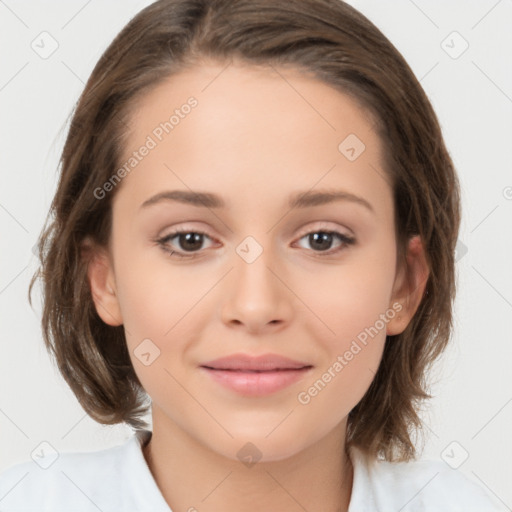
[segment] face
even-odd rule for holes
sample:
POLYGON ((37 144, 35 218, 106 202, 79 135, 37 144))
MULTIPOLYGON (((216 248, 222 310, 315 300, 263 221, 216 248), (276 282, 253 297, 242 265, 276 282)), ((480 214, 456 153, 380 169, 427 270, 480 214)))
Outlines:
POLYGON ((214 64, 174 75, 145 95, 137 104, 122 161, 126 172, 114 193, 111 250, 104 261, 103 275, 93 266, 90 274, 98 313, 108 325, 123 324, 134 369, 153 402, 153 421, 174 426, 207 448, 234 460, 245 442, 252 442, 262 454, 262 460, 279 460, 299 452, 338 428, 343 429, 349 412, 362 399, 379 366, 387 334, 396 334, 405 328, 408 312, 400 301, 392 192, 382 167, 383 148, 369 116, 347 96, 318 81, 294 71, 214 64), (233 355, 238 356, 227 362, 214 361, 233 355), (296 363, 277 361, 279 355, 296 363), (262 362, 251 358, 270 356, 262 362))

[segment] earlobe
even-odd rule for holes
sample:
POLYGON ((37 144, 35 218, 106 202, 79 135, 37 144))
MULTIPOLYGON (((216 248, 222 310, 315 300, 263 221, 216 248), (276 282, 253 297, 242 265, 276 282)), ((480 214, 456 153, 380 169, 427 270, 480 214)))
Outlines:
POLYGON ((106 250, 100 247, 95 246, 89 241, 85 241, 82 247, 82 253, 87 265, 87 272, 89 284, 96 311, 102 320, 107 324, 113 326, 121 326, 123 322, 116 291, 114 275, 112 265, 108 254, 106 250))
POLYGON ((407 268, 401 268, 399 273, 396 279, 390 306, 400 304, 400 313, 387 323, 387 335, 396 335, 402 333, 410 322, 418 308, 424 295, 426 285, 428 280, 429 272, 429 268, 424 249, 420 236, 416 235, 409 240, 406 257, 407 268))

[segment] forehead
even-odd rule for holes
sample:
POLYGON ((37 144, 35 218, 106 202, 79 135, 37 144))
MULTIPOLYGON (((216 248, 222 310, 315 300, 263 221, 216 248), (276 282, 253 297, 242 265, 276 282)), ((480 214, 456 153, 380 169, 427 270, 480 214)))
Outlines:
POLYGON ((352 193, 380 196, 382 201, 390 201, 382 163, 382 143, 376 132, 371 115, 349 96, 297 69, 249 66, 231 63, 227 65, 207 65, 191 68, 164 80, 138 100, 130 120, 130 128, 121 164, 125 164, 143 146, 149 147, 123 181, 123 187, 129 187, 141 201, 150 194, 159 192, 164 188, 223 191, 229 202, 230 188, 240 201, 260 197, 260 203, 294 190, 346 186, 352 193))

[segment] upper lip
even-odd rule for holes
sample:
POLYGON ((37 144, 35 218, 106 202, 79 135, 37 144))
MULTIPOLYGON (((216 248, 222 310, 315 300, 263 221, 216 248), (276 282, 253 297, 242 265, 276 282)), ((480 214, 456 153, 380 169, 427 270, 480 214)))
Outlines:
POLYGON ((220 370, 267 371, 298 369, 312 366, 312 365, 275 354, 265 354, 258 356, 253 356, 241 353, 239 353, 206 362, 199 366, 220 370))

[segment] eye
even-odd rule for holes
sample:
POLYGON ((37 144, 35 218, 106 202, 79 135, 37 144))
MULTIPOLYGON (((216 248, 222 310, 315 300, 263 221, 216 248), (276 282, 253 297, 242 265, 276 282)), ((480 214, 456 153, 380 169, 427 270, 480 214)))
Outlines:
POLYGON ((330 256, 343 250, 347 246, 355 244, 355 238, 344 234, 337 231, 320 229, 321 230, 312 231, 299 239, 301 240, 306 239, 311 246, 313 251, 316 253, 325 253, 317 255, 324 256, 330 256), (340 242, 339 246, 333 250, 329 250, 336 239, 340 242))
MULTIPOLYGON (((205 232, 185 228, 178 229, 160 238, 154 240, 162 249, 172 257, 177 258, 191 258, 195 257, 197 253, 204 249, 203 245, 205 238, 211 240, 211 237, 205 232), (173 249, 173 243, 175 244, 173 249)), ((355 243, 355 238, 344 234, 334 230, 318 229, 308 233, 300 238, 299 241, 305 239, 311 245, 313 252, 320 256, 330 256, 342 251, 346 247, 355 243), (330 250, 335 240, 339 240, 339 245, 334 250, 330 250)))
POLYGON ((155 240, 156 243, 166 252, 172 257, 185 258, 194 257, 196 252, 203 248, 204 237, 211 239, 205 232, 186 229, 179 229, 175 231, 155 240), (173 250, 170 246, 173 239, 177 239, 175 243, 178 247, 178 250, 173 250))

